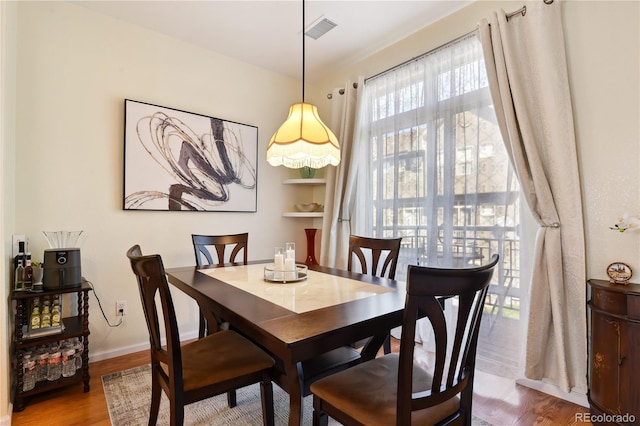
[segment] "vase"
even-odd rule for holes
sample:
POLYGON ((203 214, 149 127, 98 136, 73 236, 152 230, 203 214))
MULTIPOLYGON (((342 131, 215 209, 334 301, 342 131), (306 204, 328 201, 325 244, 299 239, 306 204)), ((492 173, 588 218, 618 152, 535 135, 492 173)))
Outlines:
POLYGON ((318 262, 315 256, 315 236, 318 229, 312 228, 305 228, 305 232, 307 240, 307 256, 305 262, 306 265, 318 265, 318 262))
POLYGON ((299 169, 300 176, 305 179, 313 178, 315 176, 316 170, 316 169, 309 167, 306 166, 299 169))

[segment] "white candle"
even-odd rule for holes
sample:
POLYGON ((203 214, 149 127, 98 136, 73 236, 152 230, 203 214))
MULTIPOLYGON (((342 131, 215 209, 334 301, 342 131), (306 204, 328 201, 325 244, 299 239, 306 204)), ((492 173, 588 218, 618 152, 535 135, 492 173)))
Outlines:
POLYGON ((283 254, 275 254, 274 259, 274 270, 278 271, 282 271, 284 268, 284 258, 283 254))
POLYGON ((295 243, 290 242, 285 244, 285 259, 294 259, 294 263, 295 261, 295 243))
POLYGON ((285 258, 284 263, 284 267, 285 271, 284 276, 285 279, 292 280, 297 278, 295 262, 296 261, 292 258, 285 258))
POLYGON ((286 253, 286 259, 291 259, 295 261, 295 250, 287 250, 286 253))
POLYGON ((286 258, 284 261, 284 267, 286 271, 295 271, 295 260, 292 258, 286 258))

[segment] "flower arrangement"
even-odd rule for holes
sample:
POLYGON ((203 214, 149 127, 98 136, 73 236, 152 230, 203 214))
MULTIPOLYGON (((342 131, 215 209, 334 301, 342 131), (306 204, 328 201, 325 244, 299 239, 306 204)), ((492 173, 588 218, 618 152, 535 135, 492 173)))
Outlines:
POLYGON ((633 216, 625 214, 617 220, 619 221, 613 225, 610 229, 619 231, 620 232, 624 232, 628 231, 631 232, 640 230, 640 216, 633 216))

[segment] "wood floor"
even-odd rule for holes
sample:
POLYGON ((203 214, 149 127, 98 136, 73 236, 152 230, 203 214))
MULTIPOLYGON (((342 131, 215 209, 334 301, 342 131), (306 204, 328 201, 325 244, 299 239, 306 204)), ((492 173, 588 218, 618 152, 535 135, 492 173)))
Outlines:
MULTIPOLYGON (((29 425, 68 426, 110 425, 110 422, 101 382, 101 376, 148 363, 149 359, 148 351, 144 351, 90 364, 91 382, 91 392, 83 393, 81 385, 67 387, 47 394, 38 395, 29 399, 23 412, 12 413, 12 425, 17 426, 29 425)), ((516 384, 511 381, 479 372, 476 376, 473 411, 476 416, 497 426, 518 425, 569 425, 580 424, 576 420, 576 413, 586 413, 588 409, 516 384)), ((397 342, 393 342, 393 350, 397 350, 397 342)))

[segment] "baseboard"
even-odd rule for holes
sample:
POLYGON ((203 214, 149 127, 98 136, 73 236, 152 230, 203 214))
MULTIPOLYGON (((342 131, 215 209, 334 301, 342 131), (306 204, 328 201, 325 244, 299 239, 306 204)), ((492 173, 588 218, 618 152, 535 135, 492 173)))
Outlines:
POLYGON ((0 418, 0 426, 11 426, 11 421, 12 419, 11 414, 13 410, 13 404, 9 404, 9 409, 8 407, 9 413, 9 414, 4 416, 0 418))
POLYGON ((586 394, 584 394, 574 391, 567 393, 563 391, 557 386, 537 380, 533 380, 525 378, 516 379, 516 383, 523 386, 534 389, 547 394, 584 407, 589 408, 588 400, 586 394))
MULTIPOLYGON (((145 341, 144 343, 141 343, 99 352, 90 351, 90 362, 100 361, 137 352, 149 350, 149 342, 145 341)), ((181 340, 184 341, 195 339, 198 337, 198 330, 195 331, 181 334, 181 340)))

